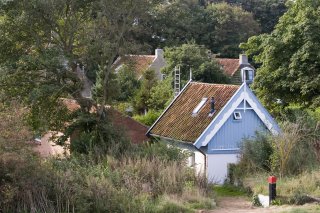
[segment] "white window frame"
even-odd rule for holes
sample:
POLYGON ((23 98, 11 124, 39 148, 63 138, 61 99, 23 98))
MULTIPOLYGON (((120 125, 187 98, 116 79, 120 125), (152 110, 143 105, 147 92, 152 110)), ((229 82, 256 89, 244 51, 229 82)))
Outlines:
POLYGON ((202 100, 200 102, 195 108, 192 112, 193 116, 194 115, 198 114, 201 109, 204 105, 208 99, 209 98, 202 98, 202 100))
POLYGON ((246 80, 248 81, 252 81, 254 77, 254 73, 252 69, 248 69, 244 71, 246 71, 246 80))
POLYGON ((234 120, 241 120, 242 118, 241 112, 237 111, 233 113, 233 116, 234 120))

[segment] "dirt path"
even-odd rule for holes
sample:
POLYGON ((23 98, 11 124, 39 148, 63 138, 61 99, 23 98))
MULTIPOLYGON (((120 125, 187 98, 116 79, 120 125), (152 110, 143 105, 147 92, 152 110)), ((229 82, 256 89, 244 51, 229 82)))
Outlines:
MULTIPOLYGON (((203 213, 280 213, 289 211, 296 208, 300 209, 301 208, 305 209, 307 207, 306 206, 295 207, 293 206, 272 206, 268 208, 256 207, 252 207, 250 200, 244 197, 221 197, 217 199, 217 208, 214 210, 200 212, 203 213)), ((309 211, 312 212, 314 211, 309 211)))

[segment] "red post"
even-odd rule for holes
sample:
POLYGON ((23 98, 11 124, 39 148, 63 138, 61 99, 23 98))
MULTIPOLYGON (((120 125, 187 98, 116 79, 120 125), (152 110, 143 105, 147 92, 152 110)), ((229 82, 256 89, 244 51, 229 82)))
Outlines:
POLYGON ((277 178, 274 176, 270 176, 268 177, 269 189, 269 202, 271 203, 272 200, 275 200, 276 196, 276 186, 277 178))

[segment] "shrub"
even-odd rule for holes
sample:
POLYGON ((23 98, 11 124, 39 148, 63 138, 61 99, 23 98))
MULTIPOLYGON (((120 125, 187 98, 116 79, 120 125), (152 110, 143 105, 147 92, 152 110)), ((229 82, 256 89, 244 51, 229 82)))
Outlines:
POLYGON ((144 124, 148 126, 151 126, 158 118, 161 114, 161 112, 158 112, 156 111, 151 110, 146 113, 148 114, 142 115, 137 115, 133 117, 133 118, 139 122, 144 124))
POLYGON ((234 173, 233 173, 235 177, 245 175, 246 173, 250 173, 260 171, 270 171, 271 167, 270 157, 273 152, 273 149, 271 145, 270 137, 267 135, 263 133, 257 133, 255 138, 253 139, 248 139, 244 141, 241 147, 241 154, 240 161, 239 165, 234 168, 234 173))

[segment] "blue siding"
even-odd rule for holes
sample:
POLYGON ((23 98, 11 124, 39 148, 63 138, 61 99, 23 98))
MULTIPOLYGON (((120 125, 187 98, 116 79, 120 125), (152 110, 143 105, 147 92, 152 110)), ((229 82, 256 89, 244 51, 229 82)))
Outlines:
POLYGON ((232 150, 240 148, 240 143, 244 140, 242 139, 253 137, 257 131, 268 131, 264 124, 261 120, 253 110, 246 110, 246 111, 242 110, 234 110, 237 112, 241 112, 242 120, 235 120, 232 114, 216 134, 210 141, 208 144, 208 153, 215 153, 218 151, 224 150, 224 152, 231 152, 228 149, 232 150))
POLYGON ((206 153, 233 153, 238 150, 241 141, 245 138, 254 136, 257 131, 268 131, 265 122, 271 124, 270 128, 271 132, 275 134, 281 132, 280 128, 272 117, 255 96, 248 86, 244 83, 239 89, 235 95, 231 98, 227 104, 223 109, 200 136, 194 144, 198 149, 203 146, 207 148, 206 153), (217 129, 220 122, 224 119, 224 115, 233 108, 244 108, 244 101, 239 102, 238 106, 236 107, 233 105, 240 96, 243 91, 249 96, 253 103, 255 108, 262 113, 266 120, 263 122, 253 109, 247 109, 254 106, 250 106, 248 102, 246 102, 246 112, 242 109, 237 109, 234 111, 240 111, 242 116, 242 120, 241 121, 233 119, 233 112, 229 117, 215 134, 216 135, 211 136, 216 127, 217 129), (204 145, 203 142, 206 144, 208 145, 204 145), (207 137, 212 137, 211 139, 207 137))

